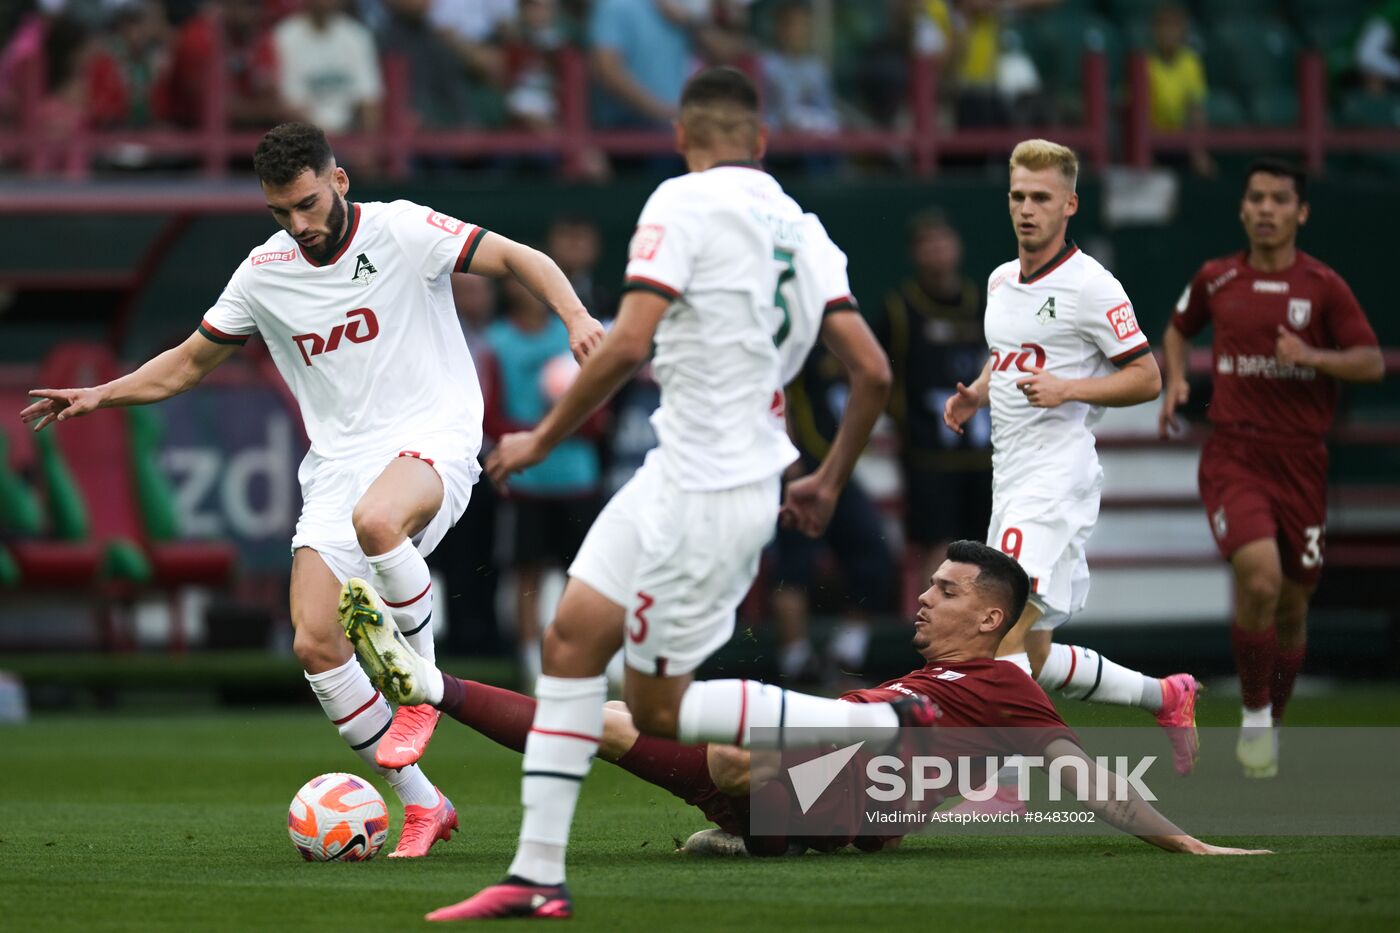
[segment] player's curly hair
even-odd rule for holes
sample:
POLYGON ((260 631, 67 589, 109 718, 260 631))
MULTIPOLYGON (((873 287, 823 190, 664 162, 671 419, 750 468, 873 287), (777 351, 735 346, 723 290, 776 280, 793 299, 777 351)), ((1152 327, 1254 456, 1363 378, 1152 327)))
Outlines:
POLYGON ((976 541, 960 540, 950 544, 946 553, 947 560, 957 563, 973 564, 980 569, 974 585, 979 588, 990 591, 1007 614, 1003 627, 1004 633, 1021 617, 1029 596, 1029 579, 1019 563, 1007 554, 976 541))
POLYGON ((259 143, 254 156, 254 169, 260 183, 277 186, 286 185, 294 180, 308 167, 317 175, 330 167, 335 157, 323 131, 315 125, 301 122, 282 123, 269 131, 259 143))

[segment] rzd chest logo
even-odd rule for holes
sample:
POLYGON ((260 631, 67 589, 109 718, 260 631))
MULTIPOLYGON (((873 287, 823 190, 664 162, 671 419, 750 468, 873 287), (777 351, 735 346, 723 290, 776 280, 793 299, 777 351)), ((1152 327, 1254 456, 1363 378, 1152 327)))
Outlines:
POLYGON ((1007 372, 1014 367, 1023 372, 1030 372, 1032 366, 1036 369, 1044 369, 1047 358, 1044 348, 1034 343, 1023 343, 1020 348, 1007 351, 994 349, 990 352, 992 372, 1007 372))
POLYGON ((346 317, 350 319, 348 323, 334 325, 328 336, 313 333, 294 335, 292 339, 296 344, 307 366, 312 366, 312 357, 331 352, 338 348, 344 339, 352 343, 366 343, 379 335, 379 326, 374 312, 366 307, 347 312, 346 317))

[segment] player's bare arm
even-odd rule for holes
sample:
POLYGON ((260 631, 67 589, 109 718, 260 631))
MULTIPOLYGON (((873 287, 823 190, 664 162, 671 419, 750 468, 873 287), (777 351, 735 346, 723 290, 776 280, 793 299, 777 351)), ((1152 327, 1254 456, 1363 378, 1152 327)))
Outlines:
POLYGON ((855 310, 828 314, 822 324, 821 335, 824 344, 844 366, 849 378, 850 394, 831 447, 817 470, 788 484, 779 519, 788 527, 794 527, 812 537, 819 537, 829 523, 838 498, 868 441, 871 431, 887 403, 892 382, 892 371, 885 353, 862 317, 855 310))
POLYGON ((1382 381, 1385 371, 1383 356, 1378 346, 1360 346, 1330 350, 1309 345, 1295 333, 1279 324, 1275 356, 1281 364, 1310 368, 1342 381, 1366 383, 1377 383, 1382 381))
POLYGON ((1079 745, 1062 738, 1051 742, 1045 749, 1045 759, 1072 757, 1083 759, 1085 769, 1071 768, 1058 768, 1062 786, 1096 815, 1122 831, 1138 836, 1143 841, 1169 852, 1198 855, 1257 855, 1274 854, 1269 850, 1253 850, 1214 846, 1185 833, 1159 812, 1130 785, 1124 782, 1125 800, 1096 799, 1098 788, 1106 788, 1118 783, 1099 776, 1097 763, 1079 745), (1081 777, 1088 778, 1086 786, 1081 787, 1081 777))
POLYGON ((1164 390, 1162 394, 1162 404, 1158 420, 1159 437, 1167 439, 1171 432, 1180 431, 1181 426, 1176 416, 1177 409, 1189 400, 1190 389, 1187 377, 1187 364, 1190 348, 1190 340, 1175 327, 1168 324, 1163 337, 1164 390))
POLYGON ((541 461, 558 443, 578 429, 590 414, 620 388, 649 356, 656 329, 671 300, 648 292, 630 291, 623 299, 616 322, 599 346, 588 357, 571 387, 538 425, 533 430, 504 435, 486 462, 487 474, 498 484, 504 483, 508 476, 541 461))
POLYGON ((110 382, 96 387, 32 390, 27 394, 40 400, 22 409, 21 418, 24 423, 33 423, 36 432, 55 422, 81 416, 100 408, 148 404, 166 399, 190 389, 232 354, 238 346, 218 344, 196 332, 179 345, 151 359, 135 371, 110 382))
POLYGON ((603 326, 588 313, 564 274, 548 255, 498 234, 487 232, 471 261, 471 272, 494 277, 512 276, 550 308, 567 327, 571 351, 580 363, 601 344, 604 334, 603 326))
POLYGON ((955 386, 955 394, 945 403, 944 422, 947 427, 959 434, 963 434, 963 425, 981 408, 986 407, 989 403, 989 387, 991 371, 991 359, 989 358, 981 373, 970 387, 960 382, 955 386))
POLYGON ((1073 401, 1099 406, 1122 407, 1139 404, 1156 398, 1161 389, 1161 374, 1152 354, 1146 354, 1131 361, 1111 375, 1078 379, 1062 379, 1045 370, 1032 366, 1027 369, 1032 375, 1017 381, 1016 385, 1034 407, 1051 408, 1073 401))

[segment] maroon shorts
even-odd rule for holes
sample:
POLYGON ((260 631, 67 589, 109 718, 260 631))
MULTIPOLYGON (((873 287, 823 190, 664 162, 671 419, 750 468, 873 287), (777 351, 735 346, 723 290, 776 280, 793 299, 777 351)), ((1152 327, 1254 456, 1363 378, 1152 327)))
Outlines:
POLYGON ((1308 586, 1317 583, 1324 558, 1328 453, 1323 442, 1303 444, 1273 444, 1262 438, 1243 439, 1215 433, 1204 443, 1198 476, 1201 495, 1219 551, 1228 559, 1243 545, 1262 539, 1277 540, 1284 574, 1289 579, 1308 586))

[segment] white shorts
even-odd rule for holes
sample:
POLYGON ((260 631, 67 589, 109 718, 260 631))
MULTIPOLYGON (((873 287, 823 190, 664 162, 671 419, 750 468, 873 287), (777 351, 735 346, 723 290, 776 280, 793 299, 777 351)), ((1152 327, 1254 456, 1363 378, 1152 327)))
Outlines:
POLYGON ((722 491, 685 491, 671 482, 653 456, 609 502, 590 529, 568 573, 626 609, 625 659, 629 667, 653 677, 689 674, 732 636, 736 611, 755 579, 762 550, 775 533, 780 491, 779 476, 722 491))
POLYGON ((1097 483, 1088 494, 1077 499, 1053 499, 1010 494, 995 499, 987 543, 1017 559, 1030 578, 1031 588, 1030 602, 1042 612, 1032 630, 1053 629, 1066 622, 1086 604, 1090 582, 1090 576, 1085 547, 1097 520, 1100 502, 1099 487, 1097 483))
POLYGON ((308 547, 317 551, 341 583, 352 577, 368 578, 371 570, 354 531, 352 516, 355 505, 392 460, 402 456, 411 456, 431 464, 443 481, 444 493, 441 508, 413 539, 416 549, 426 558, 465 511, 481 470, 474 455, 466 454, 464 445, 450 439, 438 442, 426 441, 414 448, 355 460, 327 460, 308 453, 299 470, 303 506, 290 549, 308 547))

